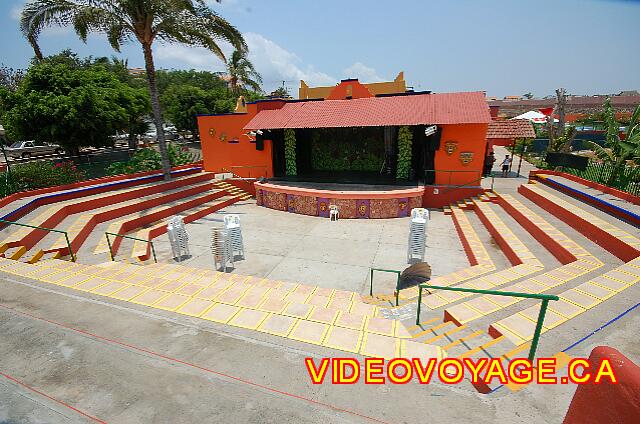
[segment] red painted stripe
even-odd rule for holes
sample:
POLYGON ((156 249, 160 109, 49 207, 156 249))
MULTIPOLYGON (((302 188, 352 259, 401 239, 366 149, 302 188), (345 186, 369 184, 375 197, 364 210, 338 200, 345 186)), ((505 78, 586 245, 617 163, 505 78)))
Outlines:
POLYGON ((98 423, 106 424, 106 422, 84 412, 66 403, 44 393, 11 376, 0 371, 0 376, 1 376, 25 388, 59 404, 78 413, 87 418, 98 423))
MULTIPOLYGON (((455 213, 450 213, 456 230, 466 255, 471 266, 475 266, 479 264, 474 254, 464 233, 456 217, 455 213)), ((464 212, 461 208, 461 212, 464 213, 464 212)))
POLYGON ((578 259, 552 237, 547 234, 531 220, 502 197, 498 194, 498 204, 507 212, 530 234, 555 257, 564 265, 571 263, 578 259))
POLYGON ((544 170, 534 170, 536 171, 531 171, 530 178, 540 174, 555 175, 563 177, 586 186, 614 196, 627 201, 636 205, 640 205, 640 197, 605 185, 581 178, 574 175, 558 171, 544 170))
POLYGON ((479 208, 474 205, 474 209, 476 212, 480 220, 487 229, 496 242, 499 246, 513 267, 519 265, 523 263, 517 254, 513 249, 510 244, 506 241, 501 233, 497 230, 493 224, 480 208, 479 208))
MULTIPOLYGON (((0 208, 22 198, 41 194, 45 194, 98 184, 111 182, 131 178, 137 178, 160 172, 157 170, 130 174, 124 174, 87 180, 75 183, 32 190, 15 193, 4 198, 0 199, 0 208)), ((195 166, 202 166, 202 161, 200 161, 172 168, 173 171, 195 166)))
POLYGON ((0 303, 0 307, 20 315, 29 317, 36 320, 48 323, 55 326, 105 342, 115 345, 123 346, 130 349, 141 352, 189 367, 212 374, 227 378, 246 385, 259 388, 270 392, 279 394, 331 409, 335 411, 345 413, 378 423, 387 424, 387 422, 347 409, 341 408, 328 403, 318 401, 299 395, 258 383, 229 374, 221 372, 185 361, 155 352, 148 349, 136 346, 113 339, 97 335, 88 331, 76 328, 28 313, 17 310, 0 303))
POLYGON ((640 255, 640 251, 616 237, 603 230, 597 226, 551 201, 542 195, 533 191, 525 185, 520 185, 517 192, 535 203, 540 207, 563 221, 589 239, 625 262, 630 261, 640 255))

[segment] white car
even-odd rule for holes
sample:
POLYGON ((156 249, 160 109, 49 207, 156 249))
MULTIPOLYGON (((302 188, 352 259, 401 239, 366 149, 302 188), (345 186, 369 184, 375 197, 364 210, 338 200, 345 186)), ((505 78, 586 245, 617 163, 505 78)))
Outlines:
POLYGON ((9 157, 16 158, 28 159, 34 156, 38 156, 56 154, 64 154, 64 149, 58 145, 37 141, 30 140, 32 141, 19 141, 4 149, 9 157))

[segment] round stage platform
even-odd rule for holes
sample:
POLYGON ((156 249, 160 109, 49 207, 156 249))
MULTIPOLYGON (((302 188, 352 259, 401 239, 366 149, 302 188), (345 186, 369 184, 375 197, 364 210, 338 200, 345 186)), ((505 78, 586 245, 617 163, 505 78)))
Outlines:
POLYGON ((307 215, 325 217, 329 217, 329 205, 337 205, 340 218, 387 218, 406 217, 411 209, 422 206, 425 187, 387 186, 354 184, 294 183, 255 182, 257 204, 272 209, 307 215))

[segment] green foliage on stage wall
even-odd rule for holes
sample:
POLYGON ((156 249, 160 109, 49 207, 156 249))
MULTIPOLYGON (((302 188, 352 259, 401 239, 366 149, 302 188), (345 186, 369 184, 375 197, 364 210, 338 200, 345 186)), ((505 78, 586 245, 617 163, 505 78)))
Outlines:
POLYGON ((315 171, 360 171, 379 172, 383 162, 384 152, 384 143, 380 131, 376 128, 340 128, 336 129, 314 129, 311 137, 312 149, 312 166, 315 171))
POLYGON ((297 175, 296 156, 296 138, 294 129, 285 129, 284 133, 285 143, 285 152, 286 174, 292 176, 297 175))
POLYGON ((408 179, 410 175, 412 152, 412 134, 408 126, 403 126, 399 128, 398 137, 398 157, 396 177, 399 179, 408 179))

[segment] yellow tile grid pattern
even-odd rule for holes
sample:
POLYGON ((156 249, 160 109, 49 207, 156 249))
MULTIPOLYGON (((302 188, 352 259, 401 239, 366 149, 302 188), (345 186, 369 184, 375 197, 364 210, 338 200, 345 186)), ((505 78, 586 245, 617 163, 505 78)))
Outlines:
MULTIPOLYGON (((587 282, 565 291, 559 294, 560 301, 550 301, 542 331, 545 332, 560 325, 611 298, 640 281, 640 268, 634 268, 634 264, 640 265, 640 258, 636 258, 626 264, 620 266, 587 282)), ((524 341, 530 341, 533 336, 540 306, 538 304, 496 322, 492 326, 500 330, 505 336, 516 335, 524 341)))
MULTIPOLYGON (((474 284, 477 289, 494 289, 501 285, 500 290, 506 291, 532 293, 542 293, 603 267, 604 263, 592 255, 574 241, 529 209, 509 195, 499 194, 503 199, 508 202, 534 224, 550 236, 570 253, 577 258, 577 260, 505 287, 495 281, 491 281, 488 276, 478 279, 482 284, 477 285, 478 281, 472 281, 466 284, 474 284)), ((507 297, 491 295, 484 295, 446 309, 446 313, 460 323, 464 324, 492 313, 523 300, 523 298, 507 297)), ((433 303, 439 307, 447 304, 443 302, 433 303)), ((511 268, 514 272, 520 266, 511 268)))
MULTIPOLYGON (((85 265, 53 259, 29 265, 0 257, 0 270, 13 274, 36 279, 40 281, 115 299, 272 335, 363 355, 399 355, 401 340, 412 338, 401 322, 378 317, 379 307, 362 302, 356 293, 253 277, 190 268, 178 265, 154 264, 143 266, 114 262, 98 265, 85 265), (315 300, 325 296, 329 305, 337 299, 336 308, 322 306, 315 300), (296 301, 305 300, 314 303, 299 303, 286 300, 288 296, 303 293, 307 297, 295 297, 296 301)), ((444 354, 439 347, 424 344, 426 351, 441 358, 444 354)))

